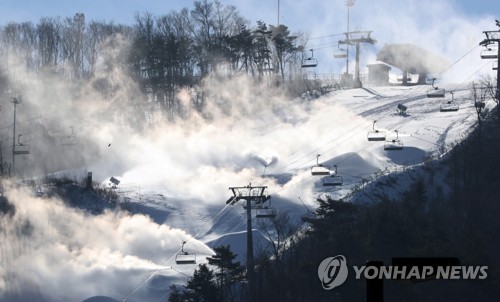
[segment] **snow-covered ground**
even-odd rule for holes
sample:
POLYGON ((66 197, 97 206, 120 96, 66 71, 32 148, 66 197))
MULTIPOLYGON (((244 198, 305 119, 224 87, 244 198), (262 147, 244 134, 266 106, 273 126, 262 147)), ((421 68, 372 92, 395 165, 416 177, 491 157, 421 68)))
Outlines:
MULTIPOLYGON (((384 174, 406 170, 411 167, 417 167, 432 155, 440 155, 465 137, 477 120, 476 112, 468 89, 451 85, 443 87, 454 92, 454 98, 461 110, 454 112, 440 112, 440 105, 451 100, 451 94, 447 93, 445 98, 427 98, 426 93, 430 86, 397 86, 335 91, 322 97, 304 102, 296 102, 289 105, 299 108, 298 112, 288 109, 284 115, 280 115, 281 122, 264 128, 257 123, 249 130, 251 135, 259 136, 265 146, 245 146, 245 137, 240 137, 242 147, 268 151, 277 159, 277 163, 266 167, 266 178, 257 177, 264 171, 264 166, 271 161, 257 153, 249 157, 247 164, 253 171, 247 177, 247 183, 239 177, 226 179, 223 193, 217 203, 203 202, 202 198, 183 199, 178 197, 165 197, 159 187, 152 191, 145 190, 129 200, 136 205, 135 211, 148 214, 157 222, 185 230, 211 247, 228 243, 239 256, 238 260, 244 263, 246 252, 246 217, 242 206, 225 207, 224 201, 232 194, 226 189, 231 186, 267 185, 272 196, 272 205, 278 212, 287 211, 298 221, 307 211, 299 198, 311 209, 315 207, 314 198, 327 194, 334 197, 342 197, 364 181, 369 182, 384 174), (322 186, 322 177, 311 176, 311 168, 315 165, 317 153, 321 155, 318 160, 323 165, 337 168, 337 175, 342 177, 344 185, 336 188, 322 186), (386 140, 396 139, 396 130, 404 146, 403 150, 393 151, 384 150, 384 141, 368 142, 367 132, 372 130, 372 120, 377 120, 376 129, 386 132, 386 140), (293 151, 280 152, 280 140, 287 146, 293 145, 293 151), (399 114, 398 103, 407 107, 406 114, 399 114), (258 158, 254 164, 252 156, 258 158)), ((221 184, 221 179, 210 175, 202 179, 201 187, 221 184)), ((256 246, 262 246, 262 234, 254 231, 256 246)), ((389 194, 407 189, 403 187, 384 189, 389 194)), ((236 141, 231 132, 226 133, 228 141, 236 141)), ((234 168, 235 175, 239 173, 248 167, 234 168)), ((260 144, 259 140, 249 139, 253 144, 260 144)), ((196 266, 183 271, 188 274, 196 266)), ((171 260, 167 265, 177 266, 171 260)), ((253 226, 258 227, 256 218, 253 226)), ((495 105, 491 101, 487 107, 495 105)), ((126 183, 126 175, 122 180, 126 183)))
MULTIPOLYGON (((166 128, 151 141, 151 137, 130 136, 114 140, 111 155, 105 169, 101 162, 86 168, 105 181, 112 175, 121 181, 118 190, 125 207, 136 214, 132 216, 108 212, 98 216, 91 216, 78 210, 70 210, 55 199, 48 201, 15 191, 6 195, 22 212, 15 224, 1 227, 15 235, 29 221, 27 240, 18 239, 18 243, 9 248, 13 267, 1 268, 11 274, 14 270, 23 283, 18 286, 35 285, 36 290, 49 301, 109 301, 126 299, 130 301, 156 301, 165 295, 170 283, 184 283, 197 265, 175 265, 175 255, 179 252, 181 241, 186 240, 185 250, 196 254, 198 264, 211 254, 210 247, 229 243, 244 264, 246 240, 246 218, 242 205, 226 206, 225 202, 232 194, 228 187, 252 185, 267 185, 273 206, 279 212, 287 211, 296 221, 315 205, 315 198, 327 194, 337 198, 346 195, 356 186, 374 179, 384 171, 399 171, 422 164, 430 155, 438 155, 465 137, 477 120, 475 108, 464 85, 443 85, 448 91, 452 91, 461 110, 454 112, 440 112, 440 105, 452 98, 447 92, 446 98, 426 98, 427 86, 394 86, 334 91, 321 97, 309 100, 272 100, 257 97, 250 102, 228 105, 227 112, 212 111, 214 120, 208 124, 195 116, 189 119, 189 124, 177 124, 166 128), (337 176, 342 176, 342 187, 326 187, 322 185, 323 177, 311 175, 311 169, 317 161, 324 166, 337 167, 337 176), (372 128, 374 119, 377 130, 385 131, 387 140, 396 139, 396 131, 405 148, 395 151, 384 150, 385 141, 367 141, 367 134, 372 128), (406 115, 398 114, 398 103, 407 106, 406 115), (29 201, 31 208, 23 207, 29 201)), ((261 247, 265 245, 265 237, 256 229, 253 240, 261 247)), ((493 101, 487 101, 486 108, 494 107, 493 101)))

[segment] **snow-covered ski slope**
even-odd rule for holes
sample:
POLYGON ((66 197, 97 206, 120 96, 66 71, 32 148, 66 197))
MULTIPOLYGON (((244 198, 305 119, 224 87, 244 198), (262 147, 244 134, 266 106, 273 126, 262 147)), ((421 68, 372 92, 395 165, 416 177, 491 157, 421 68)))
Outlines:
MULTIPOLYGON (((377 87, 334 91, 321 97, 309 100, 296 100, 289 103, 287 108, 273 108, 278 117, 273 124, 266 123, 265 119, 248 124, 245 120, 240 121, 250 127, 244 135, 237 129, 232 129, 223 134, 229 143, 239 142, 241 152, 238 156, 232 155, 236 162, 210 166, 213 176, 208 173, 201 178, 200 188, 218 187, 221 191, 214 195, 215 200, 205 200, 199 196, 185 199, 172 196, 172 189, 161 190, 161 185, 151 189, 143 189, 140 194, 134 193, 129 200, 136 206, 135 211, 151 215, 156 222, 185 230, 210 246, 230 244, 244 263, 245 257, 246 239, 244 235, 246 227, 245 213, 241 205, 225 207, 225 200, 232 195, 228 188, 232 186, 265 185, 272 197, 272 205, 278 212, 286 211, 299 221, 301 216, 314 207, 315 198, 324 194, 340 198, 365 181, 372 181, 383 171, 395 171, 418 166, 431 156, 439 156, 448 151, 452 145, 464 139, 478 120, 469 89, 456 85, 445 85, 446 90, 454 92, 454 100, 459 106, 459 111, 441 112, 440 107, 452 99, 449 92, 444 98, 428 98, 426 94, 430 86, 399 86, 377 87), (331 168, 337 166, 337 176, 342 177, 343 185, 338 187, 323 187, 323 178, 329 176, 311 176, 311 169, 315 164, 319 153, 318 163, 331 168), (368 141, 367 134, 372 129, 374 119, 376 129, 385 132, 387 142, 397 138, 403 143, 403 150, 384 150, 385 141, 368 141), (401 114, 398 109, 399 104, 406 106, 406 114, 401 114), (226 175, 221 178, 221 168, 226 175), (300 196, 306 207, 299 201, 300 196)), ((194 269, 195 265, 176 267, 187 274, 194 269)), ((262 248, 263 242, 256 230, 253 235, 262 248)), ((488 100, 486 107, 491 108, 495 103, 488 100)), ((254 227, 258 229, 258 219, 254 219, 254 227)), ((176 266, 172 259, 166 265, 176 266)), ((196 184, 189 190, 197 190, 196 184)), ((126 175, 122 180, 127 183, 126 175)))
MULTIPOLYGON (((453 92, 460 109, 453 112, 440 112, 440 105, 450 100, 451 96, 448 92, 445 98, 427 98, 426 93, 430 86, 393 86, 333 91, 318 98, 289 100, 281 97, 274 98, 254 90, 239 90, 228 96, 220 94, 208 117, 189 116, 184 120, 144 134, 127 133, 113 138, 112 145, 108 148, 109 136, 103 139, 108 156, 85 168, 105 183, 112 176, 121 180, 117 190, 121 196, 122 205, 135 215, 108 212, 95 216, 67 207, 55 198, 43 199, 18 190, 6 190, 6 196, 18 209, 14 218, 0 222, 6 238, 2 247, 9 265, 3 268, 7 275, 16 274, 15 288, 52 301, 108 301, 107 296, 119 301, 158 301, 167 294, 171 283, 184 283, 198 265, 177 265, 174 261, 183 240, 187 241, 185 250, 196 255, 197 263, 203 263, 211 253, 210 247, 229 244, 244 264, 246 253, 246 217, 242 205, 228 206, 224 203, 232 194, 228 187, 252 185, 268 187, 272 205, 278 213, 287 212, 299 223, 302 215, 315 208, 315 198, 327 194, 336 197, 343 197, 364 181, 372 181, 383 171, 393 171, 420 165, 430 155, 439 155, 451 145, 464 139, 478 119, 466 85, 439 85, 453 92), (322 186, 324 176, 311 176, 311 170, 317 161, 324 166, 337 167, 337 176, 342 177, 343 185, 339 187, 322 186), (396 139, 396 129, 404 149, 388 151, 384 149, 385 141, 368 141, 367 134, 372 129, 374 119, 376 129, 385 132, 387 141, 396 139), (406 115, 398 114, 398 104, 406 106, 406 115), (24 230, 27 236, 19 236, 19 230, 24 230)), ((255 218, 253 235, 256 248, 265 248, 267 239, 259 229, 259 219, 255 218)), ((359 201, 369 201, 372 189, 368 183, 366 193, 360 195, 359 201)), ((397 200, 397 190, 387 186, 384 192, 397 200)), ((485 107, 492 108, 495 102, 488 100, 485 107)))

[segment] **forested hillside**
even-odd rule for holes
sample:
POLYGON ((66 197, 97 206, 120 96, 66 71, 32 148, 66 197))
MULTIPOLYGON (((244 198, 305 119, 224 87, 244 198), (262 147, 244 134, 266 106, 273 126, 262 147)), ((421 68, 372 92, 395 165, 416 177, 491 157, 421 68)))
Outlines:
MULTIPOLYGON (((234 6, 226 6, 217 1, 194 1, 194 9, 159 13, 155 15, 149 12, 138 13, 134 25, 130 26, 95 20, 87 20, 83 13, 77 13, 73 16, 47 17, 40 19, 38 23, 26 22, 10 22, 0 28, 0 74, 12 73, 16 63, 20 60, 34 78, 42 79, 47 74, 56 75, 61 79, 71 80, 81 85, 89 82, 106 96, 111 97, 117 89, 111 80, 100 76, 102 72, 118 66, 128 74, 140 87, 142 101, 154 102, 159 109, 172 115, 178 115, 180 110, 179 101, 176 95, 181 88, 199 85, 201 80, 208 75, 225 76, 237 74, 245 74, 259 82, 266 75, 274 75, 273 82, 279 86, 283 80, 301 76, 300 65, 306 41, 304 35, 291 33, 286 25, 272 26, 260 21, 253 24, 242 16, 234 6)), ((1 91, 20 89, 20 85, 12 78, 8 84, 6 77, 1 76, 1 91)), ((197 108, 203 106, 203 92, 199 91, 199 97, 196 101, 197 108)), ((135 94, 129 98, 138 98, 135 94)))

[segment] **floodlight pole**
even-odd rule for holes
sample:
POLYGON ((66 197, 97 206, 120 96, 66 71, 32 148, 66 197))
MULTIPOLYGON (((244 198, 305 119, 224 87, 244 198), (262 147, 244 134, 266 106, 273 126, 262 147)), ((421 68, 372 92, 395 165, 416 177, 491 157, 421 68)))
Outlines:
MULTIPOLYGON (((349 32, 350 14, 350 7, 354 6, 355 2, 355 0, 346 0, 345 5, 346 3, 347 9, 347 32, 349 32)), ((349 44, 347 47, 346 55, 347 53, 346 62, 346 74, 349 74, 349 44)))
POLYGON ((278 6, 277 15, 278 13, 277 20, 277 25, 279 28, 280 22, 280 0, 278 0, 278 6))
POLYGON ((14 105, 13 125, 13 135, 12 154, 12 167, 11 172, 12 170, 12 175, 15 175, 15 153, 16 139, 15 141, 16 133, 16 110, 17 104, 20 104, 21 102, 21 98, 20 96, 18 97, 12 97, 11 101, 14 105))

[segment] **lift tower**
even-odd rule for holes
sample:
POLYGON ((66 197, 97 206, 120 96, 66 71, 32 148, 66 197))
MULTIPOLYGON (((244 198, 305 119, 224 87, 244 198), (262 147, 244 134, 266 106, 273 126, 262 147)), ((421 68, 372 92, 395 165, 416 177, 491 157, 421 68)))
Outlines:
MULTIPOLYGON (((486 54, 481 54, 481 59, 497 59, 497 63, 498 65, 498 59, 500 56, 500 29, 496 31, 483 31, 486 37, 486 38, 478 44, 486 48, 486 54), (492 53, 492 48, 489 47, 493 44, 497 45, 496 53, 492 53)), ((500 102, 500 70, 497 65, 497 78, 495 98, 500 102)), ((496 20, 496 26, 500 28, 500 21, 496 20)))
POLYGON ((347 39, 338 41, 339 44, 344 44, 349 46, 354 45, 356 46, 356 55, 355 76, 353 85, 353 88, 359 88, 363 86, 360 80, 359 73, 359 66, 360 48, 360 44, 365 43, 371 44, 375 44, 376 40, 371 37, 372 31, 352 31, 344 33, 347 39))
POLYGON ((266 194, 267 186, 252 186, 250 183, 248 186, 240 187, 230 187, 229 190, 231 190, 233 194, 225 203, 232 206, 242 200, 247 202, 242 206, 245 208, 247 217, 247 264, 246 262, 247 270, 247 277, 249 285, 249 301, 253 301, 254 283, 254 266, 253 247, 252 224, 252 215, 251 213, 252 209, 258 209, 270 200, 271 196, 266 194))

